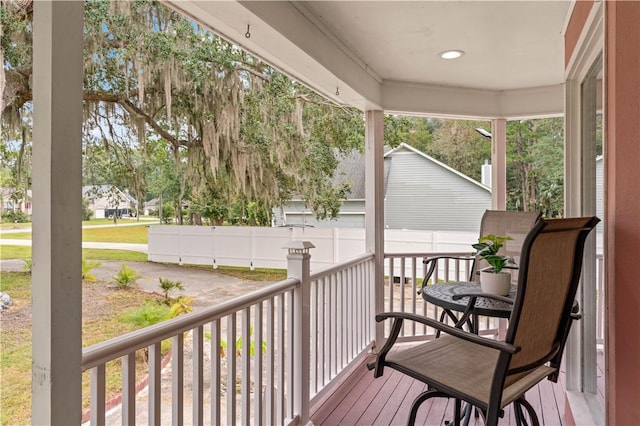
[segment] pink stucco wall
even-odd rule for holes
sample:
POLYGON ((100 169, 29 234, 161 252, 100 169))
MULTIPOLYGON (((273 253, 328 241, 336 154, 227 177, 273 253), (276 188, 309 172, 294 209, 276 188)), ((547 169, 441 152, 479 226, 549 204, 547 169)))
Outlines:
POLYGON ((636 265, 640 256, 640 48, 640 1, 606 1, 605 7, 605 154, 607 239, 605 245, 606 251, 608 328, 607 361, 607 425, 635 425, 640 423, 640 333, 637 328, 640 309, 640 282, 636 265))

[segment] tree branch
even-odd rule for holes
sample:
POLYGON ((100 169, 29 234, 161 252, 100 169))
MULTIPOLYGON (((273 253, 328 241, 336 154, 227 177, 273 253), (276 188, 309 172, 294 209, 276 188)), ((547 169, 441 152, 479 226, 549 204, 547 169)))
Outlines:
POLYGON ((152 117, 142 110, 136 106, 130 101, 127 99, 123 99, 120 103, 126 111, 127 110, 131 115, 136 115, 144 119, 145 123, 149 125, 156 133, 176 147, 179 146, 189 146, 189 142, 185 140, 178 139, 173 135, 160 126, 152 117))
POLYGON ((258 71, 252 68, 243 66, 236 66, 233 71, 237 73, 241 71, 245 71, 263 80, 264 81, 270 81, 269 78, 264 75, 258 71))

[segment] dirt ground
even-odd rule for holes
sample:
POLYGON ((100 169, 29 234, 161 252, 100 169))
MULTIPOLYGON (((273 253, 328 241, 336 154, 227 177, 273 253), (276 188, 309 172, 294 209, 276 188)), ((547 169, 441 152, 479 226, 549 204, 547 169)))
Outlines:
MULTIPOLYGON (((158 264, 149 262, 137 262, 103 261, 99 267, 93 269, 89 272, 97 278, 96 282, 83 281, 83 319, 90 319, 111 313, 108 300, 118 294, 118 290, 113 282, 113 278, 124 264, 140 273, 134 290, 149 294, 160 294, 159 279, 161 277, 181 282, 184 287, 183 291, 173 295, 194 296, 192 306, 196 309, 206 307, 258 289, 270 284, 272 282, 242 280, 210 271, 175 265, 158 264)), ((27 320, 30 326, 31 316, 31 303, 17 302, 6 311, 2 313, 2 328, 14 327, 19 322, 22 328, 27 320)), ((23 271, 23 261, 0 261, 0 269, 4 271, 23 271)))

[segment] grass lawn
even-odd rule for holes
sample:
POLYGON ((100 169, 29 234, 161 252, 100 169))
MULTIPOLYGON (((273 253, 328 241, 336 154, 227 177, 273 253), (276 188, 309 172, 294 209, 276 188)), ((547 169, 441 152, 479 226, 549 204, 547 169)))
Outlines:
MULTIPOLYGON (((0 222, 0 229, 3 230, 31 228, 32 222, 24 223, 0 222)), ((113 219, 104 218, 98 219, 95 218, 88 221, 82 221, 82 226, 109 225, 113 225, 113 219)), ((130 223, 137 222, 141 225, 151 222, 158 222, 158 218, 148 217, 141 217, 141 220, 139 222, 134 219, 119 220, 118 223, 130 223)))
MULTIPOLYGON (((31 392, 31 278, 30 274, 22 272, 0 272, 0 290, 11 294, 14 304, 3 316, 3 326, 0 332, 0 369, 2 373, 0 377, 0 407, 0 425, 29 424, 30 420, 31 392)), ((87 293, 83 299, 83 325, 82 329, 83 347, 118 336, 138 328, 121 320, 123 313, 155 299, 139 291, 111 289, 103 282, 83 282, 83 293, 87 293)), ((120 361, 107 364, 107 396, 118 394, 121 384, 120 361)), ((89 372, 84 372, 83 377, 83 407, 88 409, 89 399, 89 372)), ((147 373, 143 366, 145 362, 140 351, 137 362, 140 366, 136 369, 140 377, 147 373)))
POLYGON ((216 269, 208 266, 204 269, 214 271, 217 273, 234 277, 246 280, 259 281, 276 281, 285 280, 287 277, 287 271, 284 269, 278 269, 256 268, 252 271, 246 267, 220 266, 216 269))
MULTIPOLYGON (((142 224, 138 226, 97 228, 85 228, 82 232, 82 241, 87 242, 105 242, 132 243, 148 244, 148 224, 142 224)), ((31 232, 6 234, 3 238, 12 239, 31 239, 31 232)))
POLYGON ((7 230, 16 229, 31 228, 31 223, 19 223, 5 222, 1 222, 0 225, 0 230, 7 230))
MULTIPOLYGON (((104 260, 127 261, 147 261, 147 255, 144 253, 131 251, 117 250, 93 249, 82 249, 83 257, 88 260, 104 260)), ((32 257, 31 251, 31 247, 27 246, 18 246, 4 245, 0 247, 0 260, 15 259, 20 259, 25 260, 32 257)))

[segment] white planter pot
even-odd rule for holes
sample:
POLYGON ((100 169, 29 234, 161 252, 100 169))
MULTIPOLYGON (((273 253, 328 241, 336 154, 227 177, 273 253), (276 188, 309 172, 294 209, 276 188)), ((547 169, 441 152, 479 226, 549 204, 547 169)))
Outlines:
POLYGON ((502 272, 496 273, 485 271, 481 271, 480 276, 480 282, 481 288, 484 293, 494 294, 504 296, 508 295, 511 287, 511 274, 508 272, 502 272))

